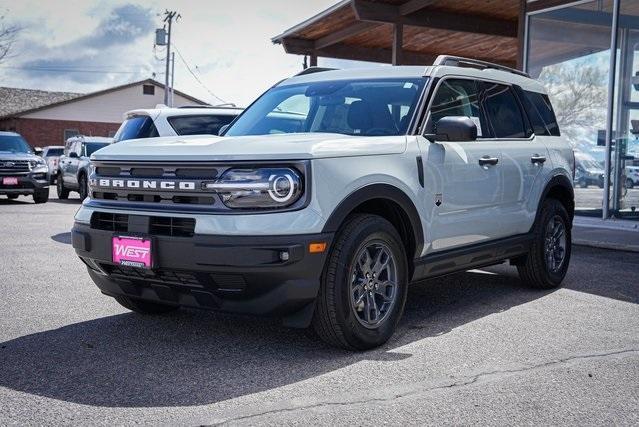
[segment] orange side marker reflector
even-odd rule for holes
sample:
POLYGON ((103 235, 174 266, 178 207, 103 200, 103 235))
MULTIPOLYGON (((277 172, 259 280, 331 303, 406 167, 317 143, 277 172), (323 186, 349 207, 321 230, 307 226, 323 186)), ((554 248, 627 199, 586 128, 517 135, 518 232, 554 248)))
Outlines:
POLYGON ((326 242, 316 242, 314 243, 310 243, 308 249, 310 254, 311 253, 320 253, 324 252, 327 246, 326 242))

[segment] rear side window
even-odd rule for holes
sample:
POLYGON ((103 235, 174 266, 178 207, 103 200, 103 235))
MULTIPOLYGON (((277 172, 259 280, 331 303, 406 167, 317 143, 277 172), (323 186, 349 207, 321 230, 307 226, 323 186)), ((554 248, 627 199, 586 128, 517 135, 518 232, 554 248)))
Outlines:
POLYGON ((527 91, 524 91, 524 104, 536 135, 545 135, 560 136, 559 129, 555 115, 547 95, 539 93, 527 91))
POLYGON ((63 153, 63 148, 49 148, 46 154, 47 157, 52 156, 61 156, 63 153))
POLYGON ((523 116, 518 102, 512 90, 509 86, 491 83, 484 83, 485 89, 483 100, 484 109, 493 129, 494 137, 499 138, 523 138, 527 137, 523 116))
POLYGON ((157 130, 151 118, 147 116, 134 116, 125 120, 120 127, 114 137, 114 142, 132 139, 158 137, 159 135, 157 130))
POLYGON ((221 127, 230 123, 235 117, 231 115, 200 115, 198 116, 179 116, 169 117, 167 120, 178 135, 218 135, 219 131, 221 127))

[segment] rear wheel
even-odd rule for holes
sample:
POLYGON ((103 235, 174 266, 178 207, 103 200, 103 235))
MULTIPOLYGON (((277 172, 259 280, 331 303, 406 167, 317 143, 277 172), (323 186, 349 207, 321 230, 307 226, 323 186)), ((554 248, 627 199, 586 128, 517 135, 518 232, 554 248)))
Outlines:
POLYGON ((566 274, 569 264, 571 253, 571 232, 569 216, 563 205, 557 199, 548 199, 544 201, 539 219, 535 225, 533 241, 531 248, 528 254, 517 267, 521 279, 529 286, 544 289, 556 288, 560 285, 566 274))
POLYGON ((64 183, 62 178, 62 174, 58 174, 56 181, 56 187, 58 198, 64 200, 68 199, 69 194, 69 190, 65 188, 64 183))
POLYGON ((35 190, 33 195, 33 199, 36 204, 46 203, 48 201, 49 197, 49 188, 46 188, 42 189, 37 189, 35 190))
POLYGON ((171 312, 177 310, 178 306, 174 306, 156 303, 137 299, 133 299, 125 296, 117 296, 113 298, 119 303, 119 304, 128 309, 137 313, 144 314, 161 314, 171 312))
POLYGON ((350 217, 342 227, 336 238, 325 268, 314 314, 313 326, 318 336, 331 345, 351 350, 364 350, 380 346, 391 337, 402 315, 406 299, 408 283, 406 254, 400 237, 395 229, 387 220, 375 215, 362 214, 350 217))

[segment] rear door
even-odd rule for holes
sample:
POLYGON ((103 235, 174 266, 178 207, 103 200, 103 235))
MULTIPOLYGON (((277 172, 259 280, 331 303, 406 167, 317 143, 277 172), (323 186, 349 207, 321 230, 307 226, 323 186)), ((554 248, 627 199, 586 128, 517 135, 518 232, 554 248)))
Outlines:
POLYGON ((504 184, 499 215, 503 229, 510 235, 520 234, 528 232, 536 214, 535 203, 530 203, 533 196, 533 190, 541 186, 543 182, 541 171, 544 167, 547 156, 546 148, 542 141, 535 137, 530 121, 523 110, 522 90, 517 87, 504 84, 489 82, 483 82, 483 91, 482 102, 494 139, 499 143, 502 156, 501 171, 504 184))
POLYGON ((478 127, 478 139, 474 141, 456 142, 444 141, 430 142, 424 137, 419 136, 420 146, 424 161, 425 185, 434 196, 434 200, 425 200, 425 205, 432 213, 431 240, 433 252, 480 242, 499 237, 504 235, 499 216, 503 189, 503 179, 501 171, 501 142, 490 138, 490 128, 481 107, 481 85, 475 79, 460 77, 445 77, 437 84, 426 119, 425 133, 436 133, 436 124, 439 119, 448 116, 461 116, 470 117, 478 127))

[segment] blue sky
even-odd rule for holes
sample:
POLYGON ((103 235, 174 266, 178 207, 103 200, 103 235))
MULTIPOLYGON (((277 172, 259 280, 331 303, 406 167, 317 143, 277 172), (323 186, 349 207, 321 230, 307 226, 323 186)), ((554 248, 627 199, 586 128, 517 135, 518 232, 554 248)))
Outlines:
MULTIPOLYGON (((178 50, 203 85, 190 74, 181 59, 176 59, 175 87, 211 103, 220 102, 213 94, 225 101, 244 106, 277 81, 301 70, 302 56, 284 54, 283 47, 270 43, 272 37, 334 4, 338 0, 315 0, 293 1, 280 0, 192 1, 141 0, 129 1, 110 0, 22 1, 0 0, 0 16, 23 27, 11 58, 0 64, 0 86, 20 87, 62 91, 88 92, 153 76, 160 81, 164 81, 164 48, 154 48, 154 29, 162 26, 160 14, 166 9, 178 10, 182 16, 174 28, 173 39, 178 50)), ((354 66, 346 61, 320 60, 320 65, 354 66)))

